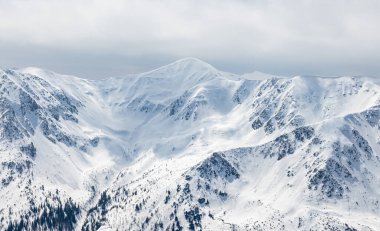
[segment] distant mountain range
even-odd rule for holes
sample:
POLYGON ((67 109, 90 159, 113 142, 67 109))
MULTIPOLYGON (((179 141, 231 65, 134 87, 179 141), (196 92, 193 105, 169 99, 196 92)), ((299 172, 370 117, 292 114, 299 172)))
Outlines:
POLYGON ((0 71, 0 230, 268 230, 380 230, 380 80, 373 78, 336 77, 332 78, 295 76, 290 78, 260 73, 240 75, 223 72, 198 59, 186 58, 146 73, 102 80, 88 80, 34 68, 0 71))

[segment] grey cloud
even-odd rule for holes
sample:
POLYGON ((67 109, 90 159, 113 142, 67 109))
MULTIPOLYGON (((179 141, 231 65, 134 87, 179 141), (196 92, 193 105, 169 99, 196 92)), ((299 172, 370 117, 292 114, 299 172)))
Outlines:
POLYGON ((93 78, 143 71, 165 64, 179 58, 191 56, 200 58, 223 70, 241 73, 256 70, 282 75, 306 74, 319 75, 371 75, 380 76, 380 67, 377 63, 380 58, 380 2, 375 0, 342 0, 332 1, 322 0, 288 1, 270 0, 266 1, 190 0, 177 1, 171 0, 152 1, 146 0, 115 0, 111 1, 91 0, 16 0, 10 1, 0 0, 0 66, 37 66, 61 72, 93 78))

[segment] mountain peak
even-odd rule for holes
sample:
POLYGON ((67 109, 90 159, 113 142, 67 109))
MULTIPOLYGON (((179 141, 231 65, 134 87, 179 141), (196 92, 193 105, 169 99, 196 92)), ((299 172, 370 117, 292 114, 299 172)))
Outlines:
POLYGON ((197 58, 191 57, 187 57, 180 59, 172 63, 173 64, 177 64, 194 65, 210 66, 213 67, 210 64, 204 61, 197 58))
POLYGON ((184 73, 182 72, 191 73, 202 72, 202 73, 206 72, 210 72, 215 73, 219 72, 216 68, 209 64, 199 59, 190 57, 180 59, 171 63, 158 68, 148 72, 141 74, 144 75, 148 74, 167 73, 184 73))

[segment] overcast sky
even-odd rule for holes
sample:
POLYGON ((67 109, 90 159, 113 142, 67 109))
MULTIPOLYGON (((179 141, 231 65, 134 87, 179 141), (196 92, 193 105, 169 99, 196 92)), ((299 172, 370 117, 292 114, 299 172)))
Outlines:
POLYGON ((261 0, 150 0, 0 0, 0 67, 5 68, 35 66, 59 72, 89 78, 98 78, 146 71, 171 62, 184 57, 196 57, 209 63, 222 70, 238 73, 251 72, 255 70, 280 75, 295 75, 299 74, 318 75, 361 75, 380 76, 380 0, 261 0))

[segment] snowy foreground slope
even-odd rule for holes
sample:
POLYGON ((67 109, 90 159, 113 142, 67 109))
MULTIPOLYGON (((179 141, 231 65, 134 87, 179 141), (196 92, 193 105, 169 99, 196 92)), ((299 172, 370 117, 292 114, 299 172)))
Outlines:
POLYGON ((143 74, 100 80, 88 80, 62 75, 34 68, 19 70, 0 70, 0 230, 319 230, 380 230, 380 83, 377 79, 344 77, 334 78, 301 77, 283 78, 260 73, 237 75, 222 72, 199 60, 187 58, 143 74))

